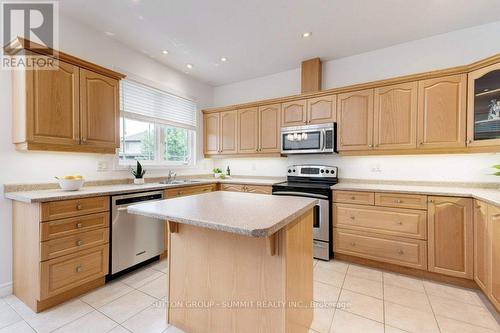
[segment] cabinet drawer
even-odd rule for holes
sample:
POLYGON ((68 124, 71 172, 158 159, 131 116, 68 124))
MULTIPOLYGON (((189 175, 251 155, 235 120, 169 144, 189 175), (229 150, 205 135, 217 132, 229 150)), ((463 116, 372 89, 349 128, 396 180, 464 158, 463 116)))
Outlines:
POLYGON ((221 190, 223 191, 244 192, 250 193, 265 194, 272 194, 272 186, 258 185, 233 184, 221 184, 221 190))
POLYGON ((56 258, 65 255, 73 253, 99 245, 105 244, 109 242, 109 228, 105 228, 92 231, 84 232, 70 236, 47 241, 41 243, 41 260, 43 261, 56 258))
POLYGON ((244 192, 244 186, 246 185, 238 184, 221 184, 220 187, 221 191, 227 191, 240 192, 244 192))
POLYGON ((107 227, 109 226, 109 212, 103 212, 105 213, 100 213, 77 217, 53 221, 45 222, 41 224, 41 241, 45 241, 68 236, 79 233, 107 227))
POLYGON ((100 212, 109 211, 109 196, 97 197, 77 199, 71 200, 57 201, 45 203, 42 204, 41 215, 42 221, 46 221, 65 218, 85 215, 100 212))
POLYGON ((334 226, 340 228, 373 232, 389 235, 407 237, 419 239, 427 239, 427 215, 425 211, 369 206, 342 204, 334 204, 333 216, 334 226))
POLYGON ((403 208, 416 209, 427 210, 427 195, 400 194, 396 193, 375 193, 375 205, 380 206, 403 208))
POLYGON ((426 270, 427 268, 427 241, 416 240, 387 236, 382 236, 370 233, 358 231, 353 231, 336 228, 334 230, 334 251, 340 253, 356 256, 368 259, 426 270))
POLYGON ((65 256, 50 260, 41 263, 41 285, 40 296, 41 300, 51 297, 106 275, 108 271, 108 245, 106 244, 65 256))
POLYGON ((188 187, 184 187, 169 189, 165 190, 165 198, 167 199, 172 198, 192 195, 216 191, 216 184, 212 184, 208 185, 196 186, 188 187))
POLYGON ((334 202, 342 203, 361 204, 370 205, 374 205, 375 200, 374 199, 374 192, 367 192, 345 191, 333 191, 333 198, 334 202))

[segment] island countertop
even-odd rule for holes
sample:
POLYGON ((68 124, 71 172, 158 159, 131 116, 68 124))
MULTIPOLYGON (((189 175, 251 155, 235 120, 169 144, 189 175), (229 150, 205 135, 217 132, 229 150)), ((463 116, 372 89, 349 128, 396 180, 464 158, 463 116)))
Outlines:
POLYGON ((317 204, 317 200, 308 198, 287 196, 275 196, 260 194, 229 192, 218 192, 208 193, 153 202, 134 205, 128 207, 129 213, 151 217, 161 220, 166 220, 183 224, 187 224, 210 229, 254 237, 266 237, 271 235, 299 217, 317 204))

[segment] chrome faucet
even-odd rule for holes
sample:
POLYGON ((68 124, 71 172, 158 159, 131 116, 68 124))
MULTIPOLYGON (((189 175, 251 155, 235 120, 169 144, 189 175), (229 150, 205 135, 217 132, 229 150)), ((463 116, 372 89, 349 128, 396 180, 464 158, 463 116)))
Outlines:
POLYGON ((171 183, 171 182, 175 181, 176 173, 171 170, 169 170, 168 173, 167 180, 167 184, 171 183))

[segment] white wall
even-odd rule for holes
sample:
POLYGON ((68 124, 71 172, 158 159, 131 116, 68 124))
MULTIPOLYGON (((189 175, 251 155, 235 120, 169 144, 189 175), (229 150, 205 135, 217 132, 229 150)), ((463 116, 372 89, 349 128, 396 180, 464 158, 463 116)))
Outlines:
MULTIPOLYGON (((500 21, 494 23, 457 31, 336 60, 323 62, 323 88, 325 89, 450 67, 467 64, 495 54, 500 53, 500 44, 491 42, 491 36, 500 36, 500 21)), ((287 158, 274 158, 215 160, 215 167, 231 166, 233 174, 254 175, 266 175, 285 176, 285 166, 296 163, 321 163, 339 166, 341 178, 413 180, 500 182, 500 178, 488 175, 491 171, 487 167, 500 162, 500 156, 496 154, 470 154, 468 155, 445 155, 360 157, 316 156, 300 156, 287 158)), ((300 93, 300 68, 281 73, 218 87, 214 90, 214 102, 216 106, 221 106, 295 94, 300 93)))
MULTIPOLYGON (((467 64, 495 54, 500 53, 500 43, 493 42, 491 37, 500 35, 500 21, 494 23, 461 30, 406 43, 349 57, 323 62, 323 89, 327 89, 388 78, 467 64)), ((222 106, 270 98, 300 94, 300 67, 289 71, 217 87, 214 90, 214 106, 222 106)), ((332 55, 317 55, 321 57, 328 57, 332 55)))
MULTIPOLYGON (((11 284, 12 267, 11 262, 12 255, 11 230, 11 202, 3 198, 3 184, 10 183, 52 182, 55 175, 80 173, 88 180, 130 177, 128 171, 115 171, 97 172, 97 161, 106 161, 111 169, 113 165, 113 155, 28 152, 17 152, 11 142, 11 79, 10 72, 0 70, 0 89, 1 93, 0 104, 0 155, 2 172, 0 172, 0 295, 9 291, 11 284)), ((109 68, 121 69, 152 82, 165 89, 184 97, 194 99, 200 108, 212 105, 213 88, 197 81, 186 75, 173 70, 140 53, 134 51, 93 29, 75 22, 68 18, 60 17, 60 50, 109 68)), ((190 174, 206 173, 213 164, 211 160, 200 160, 196 167, 177 171, 182 174, 190 174)), ((148 171, 148 175, 164 175, 167 170, 148 171)), ((200 148, 198 156, 202 157, 200 148)))

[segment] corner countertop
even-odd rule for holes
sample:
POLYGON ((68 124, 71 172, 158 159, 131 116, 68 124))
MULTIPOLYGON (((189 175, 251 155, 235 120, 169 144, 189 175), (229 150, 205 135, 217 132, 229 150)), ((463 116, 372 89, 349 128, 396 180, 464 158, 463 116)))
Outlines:
POLYGON ((271 235, 299 217, 317 204, 317 200, 308 198, 284 196, 273 196, 262 194, 231 192, 212 192, 193 196, 189 196, 128 206, 128 212, 149 217, 221 231, 254 237, 266 237, 271 235))
POLYGON ((221 179, 211 178, 187 178, 196 182, 177 184, 173 184, 147 183, 143 185, 127 184, 119 184, 95 186, 86 186, 77 191, 64 191, 60 189, 33 190, 31 191, 15 191, 5 193, 5 197, 12 200, 28 203, 49 202, 54 201, 76 199, 90 197, 102 196, 142 192, 160 190, 164 190, 170 188, 188 187, 193 186, 221 183, 260 185, 270 185, 285 180, 280 178, 253 178, 236 177, 232 178, 221 179))
POLYGON ((351 183, 347 182, 341 182, 331 187, 332 190, 360 191, 379 192, 388 192, 410 194, 421 194, 441 196, 468 197, 474 198, 496 206, 500 206, 500 189, 470 187, 448 186, 422 185, 392 184, 362 183, 355 182, 351 183))

